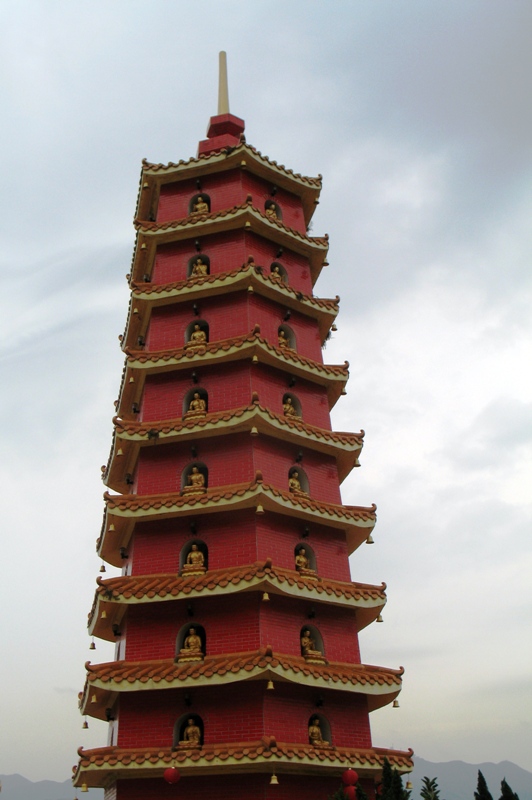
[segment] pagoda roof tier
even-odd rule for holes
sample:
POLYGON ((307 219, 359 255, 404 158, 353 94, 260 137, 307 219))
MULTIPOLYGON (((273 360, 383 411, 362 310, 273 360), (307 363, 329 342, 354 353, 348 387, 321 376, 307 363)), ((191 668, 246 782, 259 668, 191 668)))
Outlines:
POLYGON ((257 471, 255 480, 249 483, 210 487, 203 493, 193 494, 169 493, 150 495, 112 495, 106 492, 104 498, 106 505, 101 535, 97 543, 98 554, 107 562, 116 566, 122 565, 119 549, 127 546, 136 523, 146 521, 196 515, 235 511, 252 508, 259 514, 271 512, 294 517, 310 522, 316 522, 345 531, 349 555, 365 540, 373 529, 376 521, 376 506, 368 507, 348 506, 324 502, 302 494, 293 494, 263 482, 261 472, 257 471))
POLYGON ((260 325, 255 325, 254 330, 246 335, 209 342, 199 347, 183 347, 170 350, 154 351, 132 350, 126 349, 126 359, 117 407, 118 416, 125 419, 131 418, 133 403, 140 403, 145 377, 148 371, 153 374, 184 369, 191 369, 240 360, 250 359, 253 364, 261 364, 288 372, 292 376, 326 387, 329 404, 331 409, 345 389, 349 374, 347 361, 342 365, 326 365, 304 356, 289 348, 280 348, 269 343, 260 333, 260 325))
POLYGON ((322 176, 314 177, 306 177, 293 171, 263 155, 252 146, 243 143, 234 148, 226 148, 176 163, 151 163, 146 160, 142 161, 141 184, 137 212, 138 218, 147 219, 156 208, 161 185, 186 180, 197 179, 205 176, 236 169, 245 170, 301 198, 306 225, 310 221, 318 201, 322 185, 322 176))
POLYGON ((140 448, 147 446, 153 447, 155 440, 159 443, 174 443, 177 439, 181 442, 244 432, 248 432, 254 436, 263 434, 331 456, 337 460, 339 482, 343 481, 353 468, 359 466, 359 456, 363 445, 364 431, 357 433, 337 433, 308 424, 297 418, 275 413, 259 404, 258 397, 254 392, 255 402, 239 408, 207 414, 203 417, 181 417, 171 420, 143 422, 121 420, 115 417, 113 421, 115 428, 109 461, 101 477, 113 491, 128 493, 126 476, 134 472, 140 448))
POLYGON ((81 713, 105 720, 107 709, 113 706, 117 693, 122 692, 191 688, 202 686, 224 686, 245 681, 274 681, 299 684, 316 689, 327 689, 366 695, 370 712, 391 703, 401 691, 403 668, 397 670, 369 665, 332 662, 322 665, 308 664, 302 656, 273 653, 270 646, 257 651, 208 656, 203 661, 186 664, 175 663, 172 659, 134 662, 116 661, 94 665, 86 664, 88 675, 79 702, 81 713))
POLYGON ((204 745, 195 750, 183 748, 122 748, 111 746, 94 749, 78 749, 80 761, 73 769, 74 786, 102 787, 121 778, 161 778, 165 769, 176 764, 182 776, 237 773, 271 773, 273 767, 276 774, 320 775, 329 774, 340 779, 341 772, 349 767, 355 769, 362 778, 380 779, 385 758, 401 774, 411 772, 413 768, 413 750, 401 751, 379 748, 360 749, 339 747, 316 748, 308 744, 278 742, 275 736, 268 736, 253 742, 232 742, 204 745))
POLYGON ((103 580, 98 576, 95 597, 88 621, 89 634, 110 641, 115 641, 114 625, 119 624, 129 605, 185 600, 200 596, 219 597, 245 592, 262 592, 320 602, 339 607, 356 609, 357 627, 359 631, 376 619, 386 603, 386 583, 379 586, 339 581, 321 577, 305 577, 295 570, 274 566, 271 559, 251 564, 208 571, 198 576, 179 576, 174 573, 137 576, 121 576, 103 580))
POLYGON ((265 268, 258 265, 246 264, 237 269, 165 284, 132 283, 132 292, 125 332, 122 341, 124 347, 136 345, 139 336, 144 336, 148 327, 152 307, 182 302, 190 303, 212 295, 220 295, 237 291, 252 290, 265 297, 315 319, 318 323, 322 345, 326 338, 331 326, 338 314, 340 298, 322 299, 309 295, 303 294, 281 280, 272 276, 265 268))
POLYGON ((137 237, 131 271, 132 282, 141 282, 144 275, 151 275, 157 247, 163 244, 172 243, 200 236, 207 236, 241 229, 267 239, 308 259, 312 283, 315 284, 325 263, 328 250, 328 236, 320 237, 311 237, 285 225, 281 220, 273 219, 249 202, 223 210, 207 214, 195 214, 176 220, 160 223, 135 220, 134 224, 137 231, 137 237))

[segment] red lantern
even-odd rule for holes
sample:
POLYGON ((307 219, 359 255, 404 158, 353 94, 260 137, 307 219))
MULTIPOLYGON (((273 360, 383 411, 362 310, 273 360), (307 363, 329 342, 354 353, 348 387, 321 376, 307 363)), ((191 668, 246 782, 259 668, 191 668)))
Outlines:
POLYGON ((164 770, 163 776, 165 780, 168 784, 176 784, 180 779, 180 773, 178 769, 174 767, 170 767, 164 770))
POLYGON ((345 786, 354 786, 358 781, 359 776, 355 770, 349 768, 343 772, 342 776, 342 780, 345 786))
POLYGON ((344 787, 344 793, 347 800, 356 800, 356 789, 354 785, 347 785, 345 786, 344 787))

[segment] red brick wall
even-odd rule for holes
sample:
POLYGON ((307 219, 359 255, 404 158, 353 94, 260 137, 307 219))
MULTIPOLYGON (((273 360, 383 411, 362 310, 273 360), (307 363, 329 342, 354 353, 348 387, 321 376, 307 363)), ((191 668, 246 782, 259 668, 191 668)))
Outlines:
POLYGON ((210 258, 210 274, 238 270, 247 260, 249 255, 253 255, 255 262, 269 272, 271 264, 278 260, 286 270, 289 284, 293 288, 306 294, 312 294, 312 284, 307 258, 285 248, 281 257, 277 259, 278 245, 255 234, 246 232, 242 228, 227 232, 200 236, 192 235, 190 239, 159 246, 156 254, 152 277, 152 281, 159 284, 185 280, 187 276, 188 261, 199 254, 194 243, 198 239, 200 243, 200 252, 210 258))
MULTIPOLYGON (((252 205, 264 212, 265 201, 271 198, 271 184, 243 170, 235 169, 202 177, 201 182, 201 191, 209 196, 211 213, 226 209, 245 203, 248 194, 252 195, 252 205)), ((199 193, 194 179, 163 185, 160 195, 157 217, 159 223, 183 218, 188 215, 190 199, 199 193)), ((305 226, 300 197, 279 188, 274 199, 281 209, 283 223, 305 234, 305 226)))
MULTIPOLYGON (((264 773, 230 774, 224 767, 220 767, 220 774, 212 775, 182 777, 177 785, 168 785, 162 777, 150 779, 131 779, 117 781, 118 791, 117 796, 106 795, 105 800, 176 800, 176 798, 195 798, 195 800, 225 800, 325 800, 337 790, 341 784, 341 770, 325 775, 284 774, 277 768, 278 785, 269 785, 270 778, 276 764, 272 761, 263 765, 264 773)), ((374 799, 373 784, 368 781, 360 781, 370 800, 374 799)))
POLYGON ((354 748, 370 748, 371 744, 366 698, 362 695, 344 694, 328 690, 321 691, 300 685, 274 681, 275 690, 266 690, 266 681, 249 681, 230 685, 154 691, 127 692, 120 695, 118 746, 125 748, 136 747, 167 747, 172 744, 175 723, 185 715, 199 716, 203 724, 203 740, 205 744, 257 741, 264 735, 274 735, 279 742, 308 744, 308 722, 317 712, 328 720, 330 727, 331 742, 354 748), (188 693, 190 706, 184 701, 188 693))

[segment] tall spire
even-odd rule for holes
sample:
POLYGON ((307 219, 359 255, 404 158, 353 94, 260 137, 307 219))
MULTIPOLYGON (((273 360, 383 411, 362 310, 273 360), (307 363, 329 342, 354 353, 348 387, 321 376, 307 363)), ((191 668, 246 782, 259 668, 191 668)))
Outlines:
POLYGON ((219 56, 219 79, 218 102, 218 115, 229 114, 229 97, 228 88, 227 65, 227 56, 225 51, 220 51, 219 56))
POLYGON ((227 70, 227 57, 225 51, 220 51, 219 56, 219 80, 218 103, 218 112, 216 116, 210 118, 209 126, 207 132, 207 139, 199 142, 198 155, 203 155, 228 148, 238 146, 242 141, 242 137, 245 127, 245 121, 229 113, 229 104, 227 70))

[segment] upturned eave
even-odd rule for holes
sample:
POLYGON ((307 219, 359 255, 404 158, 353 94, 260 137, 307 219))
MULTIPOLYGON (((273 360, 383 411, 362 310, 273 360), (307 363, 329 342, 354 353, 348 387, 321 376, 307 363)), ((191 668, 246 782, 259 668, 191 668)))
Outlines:
POLYGON ((293 517, 312 523, 318 522, 327 526, 345 531, 348 553, 354 552, 367 538, 373 529, 376 521, 376 507, 363 507, 339 505, 323 502, 307 496, 293 494, 262 482, 262 478, 248 483, 229 486, 210 487, 205 493, 186 495, 179 492, 154 495, 112 495, 106 492, 104 496, 106 506, 101 534, 96 546, 99 556, 114 566, 121 566, 120 548, 128 546, 135 524, 143 521, 193 516, 199 512, 206 514, 235 511, 252 508, 259 514, 271 512, 293 517))
POLYGON ((141 422, 130 422, 114 418, 115 428, 109 461, 102 475, 103 482, 114 491, 128 494, 127 476, 135 473, 139 452, 143 448, 196 440, 246 432, 253 436, 265 435, 336 459, 339 480, 341 484, 354 467, 359 466, 359 456, 363 446, 364 431, 358 434, 337 433, 306 424, 301 419, 277 414, 260 405, 257 400, 248 406, 210 414, 197 418, 180 417, 172 420, 141 422))
POLYGON ((199 179, 207 175, 238 169, 244 170, 284 190, 301 198, 305 221, 308 226, 318 203, 322 185, 322 176, 308 177, 292 171, 265 156, 248 144, 243 143, 235 148, 227 148, 184 161, 165 164, 143 161, 141 176, 141 188, 142 194, 137 207, 138 216, 147 219, 156 207, 153 201, 153 195, 159 196, 161 186, 170 183, 199 179))
POLYGON ((126 352, 126 360, 122 376, 119 398, 117 402, 117 417, 128 420, 135 417, 132 409, 134 404, 140 405, 146 373, 155 374, 186 369, 194 370, 203 366, 217 365, 240 360, 251 360, 253 365, 261 364, 282 370, 292 376, 326 387, 330 410, 345 391, 345 386, 349 377, 348 362, 341 365, 326 365, 303 356, 290 348, 280 348, 271 344, 261 335, 259 326, 255 326, 254 331, 247 335, 210 342, 200 347, 185 347, 161 351, 130 350, 126 352))
POLYGON ((180 576, 174 573, 137 576, 121 576, 103 580, 99 578, 94 600, 88 620, 88 634, 110 641, 115 641, 114 624, 119 626, 128 607, 132 605, 182 601, 201 596, 220 597, 243 593, 258 592, 309 600, 315 603, 353 609, 356 613, 357 631, 361 630, 376 619, 386 603, 385 584, 379 586, 334 580, 319 576, 312 578, 302 575, 296 571, 273 565, 271 559, 248 565, 210 570, 199 576, 180 576))
POLYGON ((221 688, 232 684, 252 681, 288 683, 319 689, 366 695, 369 712, 394 702, 401 690, 403 669, 395 669, 359 664, 332 662, 322 665, 308 664, 303 657, 280 653, 273 653, 270 646, 257 651, 227 654, 205 658, 202 662, 187 664, 176 663, 171 659, 135 662, 121 661, 93 665, 87 663, 87 678, 79 703, 81 714, 105 720, 107 708, 112 707, 118 693, 127 692, 191 689, 200 686, 221 688))
POLYGON ((342 772, 348 767, 355 769, 361 778, 380 780, 385 758, 401 775, 413 770, 413 750, 399 751, 381 748, 359 749, 338 747, 316 748, 304 743, 279 743, 275 736, 271 735, 255 742, 232 742, 204 745, 199 750, 177 749, 157 747, 149 749, 144 747, 126 749, 110 746, 94 749, 77 749, 80 760, 77 766, 73 768, 73 781, 75 786, 104 787, 121 778, 162 778, 164 770, 176 764, 182 776, 240 773, 266 773, 308 775, 329 775, 340 780, 342 772))
POLYGON ((184 218, 163 223, 149 222, 138 220, 134 222, 137 232, 137 236, 133 258, 130 279, 132 283, 140 283, 151 278, 157 247, 161 245, 240 229, 255 234, 275 243, 279 246, 297 253, 308 259, 312 285, 315 284, 326 261, 328 249, 328 237, 311 237, 285 225, 279 220, 273 220, 248 202, 234 207, 209 214, 191 215, 184 218))
POLYGON ((139 338, 145 336, 149 325, 152 308, 177 303, 187 303, 196 302, 211 296, 217 296, 239 291, 253 291, 291 310, 297 311, 316 320, 319 328, 321 343, 325 342, 339 310, 339 297, 332 299, 322 299, 303 294, 284 282, 271 276, 266 267, 246 265, 232 271, 217 273, 167 284, 133 283, 127 321, 122 341, 123 348, 136 348, 139 338))

